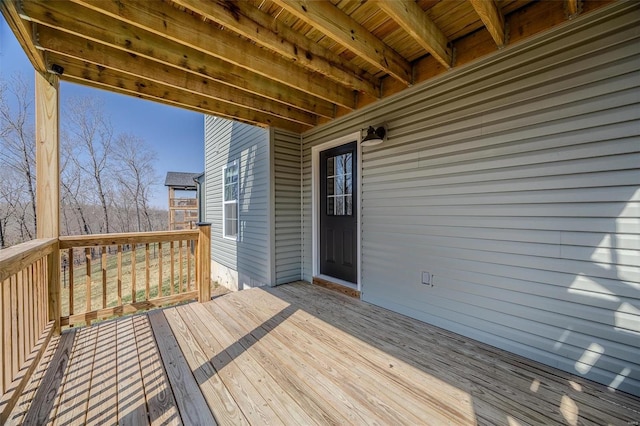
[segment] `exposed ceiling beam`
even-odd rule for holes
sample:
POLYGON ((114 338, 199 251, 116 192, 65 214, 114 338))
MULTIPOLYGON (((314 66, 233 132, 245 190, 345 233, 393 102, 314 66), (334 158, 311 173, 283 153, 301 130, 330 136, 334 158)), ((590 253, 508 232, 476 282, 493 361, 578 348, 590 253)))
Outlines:
POLYGON ((479 16, 498 47, 503 47, 506 39, 504 16, 494 0, 469 0, 471 4, 479 16))
POLYGON ((25 21, 20 17, 19 12, 14 1, 0 1, 0 11, 4 17, 7 23, 12 30, 35 70, 43 73, 47 71, 45 62, 41 52, 34 48, 31 23, 25 21))
POLYGON ((207 2, 199 0, 172 0, 177 4, 181 5, 257 43, 294 61, 298 64, 308 69, 319 73, 339 83, 377 98, 380 94, 380 81, 371 75, 365 74, 338 55, 323 47, 285 25, 246 1, 231 2, 222 0, 207 2))
POLYGON ((23 13, 35 22, 54 28, 59 28, 72 34, 120 49, 133 56, 141 56, 194 73, 249 92, 325 117, 334 117, 335 108, 333 104, 241 68, 225 62, 196 50, 162 38, 157 35, 128 25, 89 9, 81 8, 66 1, 56 2, 53 9, 48 2, 24 1, 23 6, 23 13), (76 18, 76 16, 83 16, 82 20, 76 18))
POLYGON ((159 102, 203 113, 215 115, 251 124, 263 126, 267 125, 299 132, 310 129, 309 127, 273 116, 212 99, 179 89, 169 90, 164 86, 147 79, 139 78, 107 68, 59 54, 47 52, 46 56, 49 63, 56 63, 61 65, 66 69, 60 79, 68 81, 103 89, 140 98, 159 102))
POLYGON ((422 9, 412 0, 395 0, 391 1, 380 1, 376 3, 388 15, 405 31, 420 44, 423 48, 448 69, 452 67, 452 50, 448 46, 448 41, 446 37, 442 32, 422 9))
POLYGON ((209 98, 273 115, 310 126, 316 125, 316 116, 307 112, 297 110, 276 102, 267 101, 259 96, 207 80, 183 70, 171 67, 139 56, 132 56, 123 51, 40 25, 37 29, 39 47, 48 51, 58 53, 128 74, 169 86, 170 90, 180 89, 209 98))
POLYGON ((412 75, 410 63, 353 19, 328 1, 300 0, 271 0, 276 4, 322 33, 329 37, 371 64, 409 86, 412 82, 412 75))
MULTIPOLYGON (((293 62, 266 50, 240 37, 195 17, 161 1, 135 0, 111 0, 105 1, 71 0, 69 1, 86 7, 197 50, 286 85, 350 109, 355 108, 355 92, 351 89, 329 80, 317 73, 307 71, 293 62)), ((61 7, 57 4, 56 9, 61 7)))
POLYGON ((579 0, 566 0, 566 4, 567 14, 570 17, 574 17, 578 15, 580 10, 579 0))

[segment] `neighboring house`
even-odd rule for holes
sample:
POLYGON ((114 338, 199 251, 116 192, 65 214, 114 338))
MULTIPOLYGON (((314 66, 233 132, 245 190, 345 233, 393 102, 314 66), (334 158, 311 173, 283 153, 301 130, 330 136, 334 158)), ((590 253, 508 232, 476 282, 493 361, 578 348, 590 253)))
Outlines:
POLYGON ((640 225, 640 47, 636 17, 612 12, 578 24, 562 26, 508 49, 449 72, 300 135, 275 129, 267 130, 209 116, 205 118, 206 204, 205 220, 212 222, 213 279, 234 289, 312 279, 322 275, 361 292, 361 299, 640 396, 640 267, 638 258, 640 225), (388 139, 376 147, 361 147, 362 129, 387 125, 388 139))

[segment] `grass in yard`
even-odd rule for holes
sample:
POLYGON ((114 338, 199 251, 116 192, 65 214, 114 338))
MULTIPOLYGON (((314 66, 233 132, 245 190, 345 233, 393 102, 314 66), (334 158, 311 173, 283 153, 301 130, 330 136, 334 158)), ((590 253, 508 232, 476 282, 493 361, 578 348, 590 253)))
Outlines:
MULTIPOLYGON (((100 248, 94 248, 90 274, 91 309, 87 309, 87 266, 84 248, 74 248, 73 252, 76 262, 73 272, 73 313, 80 313, 101 308, 118 306, 118 255, 116 246, 110 246, 106 255, 106 293, 103 289, 103 259, 100 248)), ((173 255, 173 280, 171 272, 171 250, 169 242, 162 243, 161 251, 157 242, 149 245, 149 299, 159 297, 160 264, 162 268, 162 296, 170 296, 172 287, 174 294, 178 294, 182 283, 182 292, 195 289, 195 250, 190 253, 190 265, 188 265, 187 258, 190 242, 182 241, 182 281, 180 281, 179 247, 178 242, 174 242, 173 255)), ((132 268, 132 252, 129 246, 123 246, 121 258, 121 304, 132 303, 132 270, 135 269, 135 283, 136 301, 146 301, 147 274, 145 245, 137 245, 135 252, 135 268, 132 268)), ((61 294, 62 316, 70 315, 69 308, 70 275, 68 266, 61 271, 61 294)), ((64 250, 65 256, 68 256, 68 250, 64 250)))

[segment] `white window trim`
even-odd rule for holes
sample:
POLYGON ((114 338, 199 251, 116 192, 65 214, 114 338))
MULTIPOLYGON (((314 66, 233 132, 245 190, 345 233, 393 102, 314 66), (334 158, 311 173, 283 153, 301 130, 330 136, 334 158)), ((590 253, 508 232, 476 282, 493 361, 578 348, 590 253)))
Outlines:
POLYGON ((222 182, 222 237, 227 240, 238 241, 239 235, 240 226, 239 209, 239 195, 240 169, 238 160, 235 160, 223 166, 221 178, 222 182), (237 172, 238 176, 237 182, 238 188, 237 194, 238 194, 237 198, 233 201, 225 201, 226 178, 225 174, 227 169, 232 166, 238 166, 237 172), (226 213, 225 205, 235 203, 236 207, 236 215, 237 219, 236 236, 230 236, 226 235, 226 213))

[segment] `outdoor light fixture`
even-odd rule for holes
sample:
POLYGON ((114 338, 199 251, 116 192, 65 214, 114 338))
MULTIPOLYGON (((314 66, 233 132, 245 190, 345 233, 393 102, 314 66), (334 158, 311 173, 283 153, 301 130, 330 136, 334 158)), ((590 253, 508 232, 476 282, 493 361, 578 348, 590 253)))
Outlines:
POLYGON ((49 72, 51 72, 53 74, 61 76, 64 72, 64 68, 61 65, 57 64, 53 63, 55 64, 52 64, 50 69, 49 72))
POLYGON ((366 136, 362 139, 361 144, 363 146, 373 146, 381 144, 384 140, 386 135, 386 128, 383 126, 381 126, 376 129, 375 130, 373 126, 369 126, 367 130, 366 136))

